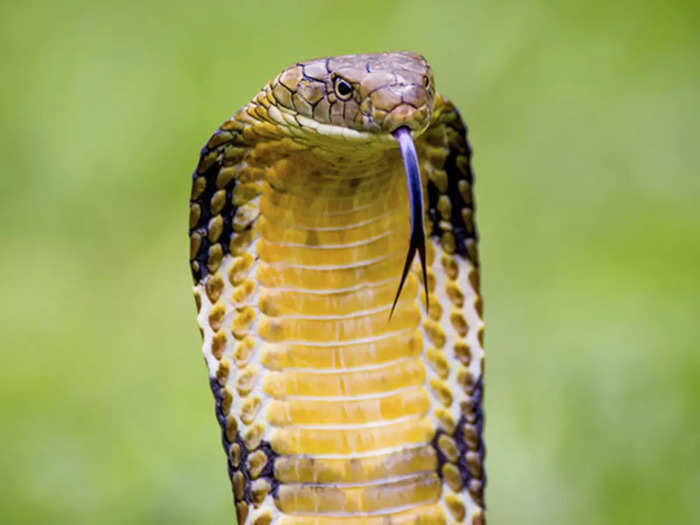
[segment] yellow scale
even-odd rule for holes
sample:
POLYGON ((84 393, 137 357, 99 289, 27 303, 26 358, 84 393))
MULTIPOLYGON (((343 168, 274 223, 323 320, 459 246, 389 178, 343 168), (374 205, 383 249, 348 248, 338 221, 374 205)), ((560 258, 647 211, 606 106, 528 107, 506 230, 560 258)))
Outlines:
POLYGON ((278 164, 269 181, 284 190, 276 192, 268 182, 261 197, 256 249, 260 259, 255 273, 260 284, 258 334, 265 343, 260 362, 267 368, 261 384, 272 400, 265 406, 265 418, 271 427, 270 444, 280 456, 275 462, 275 477, 280 481, 278 506, 284 513, 335 513, 332 519, 286 517, 282 523, 332 523, 351 513, 373 513, 425 504, 402 513, 407 524, 415 516, 423 516, 421 523, 439 523, 440 509, 429 507, 439 499, 441 486, 436 474, 437 458, 432 446, 433 425, 427 416, 431 404, 425 386, 426 372, 420 356, 422 346, 417 279, 411 274, 391 321, 389 316, 408 243, 407 200, 403 171, 395 168, 387 173, 350 173, 334 186, 320 174, 297 169, 303 162, 278 164), (320 227, 318 217, 325 218, 320 227))

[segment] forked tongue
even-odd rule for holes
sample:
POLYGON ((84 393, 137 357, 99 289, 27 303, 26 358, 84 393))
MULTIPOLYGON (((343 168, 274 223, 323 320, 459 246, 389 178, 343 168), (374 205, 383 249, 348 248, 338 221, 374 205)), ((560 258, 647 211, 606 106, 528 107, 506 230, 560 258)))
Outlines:
POLYGON ((392 316, 415 255, 418 250, 422 269, 425 290, 426 312, 429 303, 427 275, 426 266, 425 235, 423 213, 423 197, 422 186, 416 151, 410 130, 406 127, 399 127, 392 134, 397 141, 402 155, 407 185, 410 210, 410 236, 409 247, 398 289, 391 309, 390 320, 392 316))

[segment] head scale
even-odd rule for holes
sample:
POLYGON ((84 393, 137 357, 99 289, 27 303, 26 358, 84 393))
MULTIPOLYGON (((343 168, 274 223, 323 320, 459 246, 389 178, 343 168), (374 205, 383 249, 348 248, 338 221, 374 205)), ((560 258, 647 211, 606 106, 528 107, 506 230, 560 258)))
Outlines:
POLYGON ((415 132, 422 132, 429 124, 435 91, 432 72, 425 58, 415 53, 405 51, 392 53, 351 55, 307 61, 290 66, 277 76, 270 84, 272 95, 281 107, 314 120, 320 123, 346 127, 359 131, 388 134, 400 127, 407 127, 415 132))

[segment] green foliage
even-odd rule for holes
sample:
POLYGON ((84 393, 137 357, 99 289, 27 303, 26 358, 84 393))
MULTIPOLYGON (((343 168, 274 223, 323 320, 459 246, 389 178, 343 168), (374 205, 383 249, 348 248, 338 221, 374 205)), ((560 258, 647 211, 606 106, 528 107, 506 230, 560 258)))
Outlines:
POLYGON ((469 124, 474 148, 487 326, 486 400, 490 518, 496 524, 613 524, 692 523, 700 512, 700 350, 698 343, 700 233, 698 133, 698 8, 672 2, 462 2, 357 2, 43 2, 4 2, 0 7, 0 121, 2 249, 0 253, 0 346, 3 355, 0 371, 0 521, 5 523, 136 524, 234 523, 230 492, 199 344, 187 265, 186 218, 190 176, 200 147, 219 124, 254 95, 267 79, 293 61, 332 54, 407 49, 423 52, 433 64, 438 89, 456 102, 469 124))

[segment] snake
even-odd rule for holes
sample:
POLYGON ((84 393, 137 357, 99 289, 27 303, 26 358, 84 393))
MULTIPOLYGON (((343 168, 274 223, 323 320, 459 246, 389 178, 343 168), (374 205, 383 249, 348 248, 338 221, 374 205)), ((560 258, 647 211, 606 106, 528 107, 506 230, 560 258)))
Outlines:
POLYGON ((232 489, 233 511, 240 525, 410 524, 485 523, 483 412, 484 326, 474 209, 472 151, 463 119, 454 105, 436 91, 432 69, 423 55, 405 52, 348 55, 298 62, 285 69, 212 134, 202 150, 192 177, 189 218, 190 261, 202 346, 232 489))

